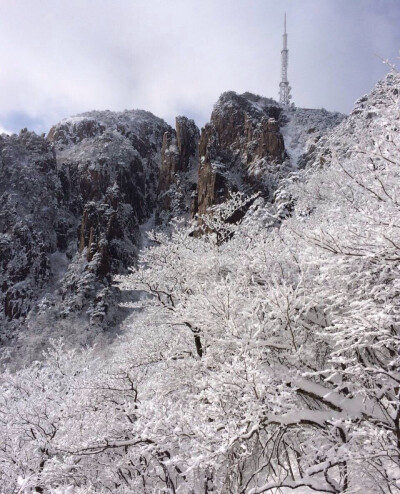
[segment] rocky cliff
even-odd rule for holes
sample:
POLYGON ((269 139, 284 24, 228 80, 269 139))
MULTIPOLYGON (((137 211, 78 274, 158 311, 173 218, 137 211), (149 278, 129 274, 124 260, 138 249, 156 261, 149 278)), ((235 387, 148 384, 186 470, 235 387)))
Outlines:
POLYGON ((139 225, 149 218, 157 202, 161 149, 164 133, 173 131, 164 121, 145 111, 127 111, 122 113, 106 112, 93 112, 65 120, 51 129, 47 138, 25 131, 17 135, 0 137, 0 289, 0 334, 3 341, 15 336, 14 330, 23 327, 31 332, 40 331, 46 332, 44 328, 70 327, 76 318, 83 331, 93 326, 102 327, 115 317, 112 308, 117 291, 111 285, 112 275, 123 270, 134 262, 139 242, 139 225))
POLYGON ((173 216, 184 214, 189 212, 191 203, 192 191, 196 188, 198 165, 198 145, 200 133, 193 120, 181 116, 176 118, 176 129, 169 131, 164 134, 161 152, 161 161, 159 187, 159 197, 157 207, 157 223, 165 223, 173 216))
POLYGON ((247 93, 240 95, 233 92, 227 92, 222 95, 216 104, 212 113, 210 122, 202 130, 199 146, 199 157, 200 163, 198 181, 192 209, 193 216, 204 214, 208 207, 223 201, 231 191, 241 191, 245 193, 259 192, 267 201, 272 201, 281 179, 299 166, 300 157, 306 163, 304 156, 327 131, 340 123, 344 119, 343 115, 322 110, 297 109, 297 108, 284 109, 274 100, 247 93))
MULTIPOLYGON (((58 175, 54 150, 49 142, 33 133, 24 130, 17 136, 0 136, 0 305, 2 309, 0 313, 0 327, 4 330, 9 323, 10 328, 18 327, 29 312, 36 294, 51 280, 52 275, 50 254, 64 244, 64 227, 71 222, 71 216, 59 205, 62 192, 61 183, 58 175)), ((5 331, 0 331, 0 341, 6 337, 5 331)))
POLYGON ((261 190, 267 195, 271 195, 271 179, 275 181, 276 169, 285 166, 287 158, 283 138, 279 130, 283 122, 283 111, 275 101, 262 98, 258 98, 251 95, 238 95, 233 92, 227 92, 222 95, 213 110, 210 123, 206 125, 202 132, 199 147, 200 168, 196 193, 192 211, 193 215, 198 214, 204 214, 208 207, 224 200, 230 190, 238 190, 247 191, 261 190))
POLYGON ((161 228, 175 216, 201 215, 211 206, 224 200, 231 191, 239 190, 245 193, 260 192, 266 200, 274 201, 274 192, 283 178, 299 165, 304 167, 312 155, 314 145, 327 130, 340 122, 344 116, 320 110, 292 109, 286 112, 273 100, 246 93, 226 92, 216 103, 209 122, 200 132, 193 121, 177 116, 175 129, 148 112, 139 110, 119 112, 91 112, 63 120, 52 128, 46 138, 24 130, 18 136, 0 136, 0 335, 3 344, 27 330, 39 340, 66 332, 75 333, 84 344, 88 335, 98 334, 110 327, 116 328, 125 314, 118 306, 119 292, 112 284, 112 277, 134 263, 141 239, 139 227, 153 216, 161 228))
POLYGON ((88 261, 98 257, 98 276, 106 276, 133 262, 133 255, 138 242, 138 228, 151 214, 156 203, 160 164, 160 151, 164 134, 170 132, 170 127, 163 121, 144 111, 127 111, 122 113, 104 112, 93 112, 61 122, 50 130, 48 140, 54 144, 57 161, 57 167, 63 190, 63 200, 73 212, 81 217, 78 239, 79 253, 84 251, 88 261))

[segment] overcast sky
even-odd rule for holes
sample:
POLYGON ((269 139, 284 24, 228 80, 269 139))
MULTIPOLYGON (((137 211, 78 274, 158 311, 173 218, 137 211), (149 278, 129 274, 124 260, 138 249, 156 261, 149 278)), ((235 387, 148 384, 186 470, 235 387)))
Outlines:
POLYGON ((43 133, 62 118, 93 109, 119 110, 137 108, 149 110, 173 124, 175 115, 183 114, 195 119, 199 127, 208 121, 212 107, 222 92, 227 90, 246 91, 277 98, 280 75, 280 53, 282 41, 283 15, 287 11, 289 54, 289 80, 292 86, 293 100, 297 106, 321 108, 349 113, 355 100, 370 89, 388 70, 378 57, 386 58, 397 64, 400 46, 400 0, 0 0, 0 129, 14 132, 24 127, 43 133))

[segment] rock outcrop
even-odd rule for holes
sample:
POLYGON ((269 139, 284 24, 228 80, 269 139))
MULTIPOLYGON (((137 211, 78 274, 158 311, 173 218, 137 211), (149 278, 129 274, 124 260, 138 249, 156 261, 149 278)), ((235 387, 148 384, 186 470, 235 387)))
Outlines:
MULTIPOLYGON (((50 282, 52 277, 50 255, 65 244, 64 231, 73 221, 72 215, 60 205, 60 200, 62 187, 58 175, 55 154, 49 142, 33 133, 24 130, 18 135, 8 136, 4 135, 0 136, 0 308, 0 329, 11 328, 18 325, 30 311, 33 301, 45 285, 50 282)), ((0 338, 6 338, 5 331, 0 331, 0 338)))
POLYGON ((110 273, 118 271, 118 266, 132 263, 132 254, 137 243, 138 226, 149 217, 155 207, 158 191, 161 146, 164 133, 172 130, 165 122, 148 112, 142 111, 128 111, 117 113, 107 112, 93 112, 65 120, 50 130, 48 138, 55 146, 59 174, 62 184, 65 202, 74 198, 73 211, 82 216, 79 232, 79 251, 86 249, 89 261, 97 251, 110 258, 102 260, 102 264, 110 266, 110 273))
POLYGON ((193 120, 177 116, 175 129, 148 112, 139 110, 119 112, 91 112, 63 120, 52 128, 46 138, 24 130, 17 136, 0 136, 0 344, 17 333, 22 327, 39 341, 68 332, 84 344, 89 336, 108 327, 116 328, 124 315, 118 304, 121 296, 111 281, 114 274, 123 272, 136 261, 141 239, 139 226, 155 216, 156 225, 167 226, 171 218, 205 213, 208 207, 222 202, 231 191, 241 191, 249 195, 259 191, 266 200, 272 201, 280 181, 297 165, 311 159, 313 147, 322 134, 343 117, 320 110, 284 110, 273 100, 246 93, 241 96, 229 91, 223 94, 215 106, 210 121, 200 133, 193 120))
POLYGON ((140 244, 139 225, 149 218, 157 204, 161 149, 163 136, 172 129, 164 121, 145 111, 136 110, 121 112, 91 112, 62 122, 50 130, 48 139, 54 143, 57 159, 57 165, 63 186, 65 200, 75 199, 73 209, 81 218, 78 229, 77 250, 72 271, 67 271, 61 295, 81 311, 86 308, 93 322, 93 314, 102 322, 107 316, 107 310, 98 310, 98 306, 107 307, 110 302, 104 300, 104 292, 108 296, 116 289, 111 287, 112 275, 121 272, 135 262, 138 245, 140 244), (77 265, 81 262, 82 277, 89 276, 90 282, 77 285, 77 265), (93 295, 93 282, 97 288, 93 295))
POLYGON ((161 150, 163 135, 172 130, 164 121, 145 111, 116 112, 92 112, 65 120, 51 129, 46 139, 24 130, 18 136, 0 136, 0 336, 10 337, 18 327, 34 328, 38 319, 45 326, 43 314, 56 325, 59 319, 79 318, 82 331, 92 324, 105 323, 109 315, 110 300, 118 294, 112 283, 112 275, 122 271, 135 262, 137 250, 140 242, 139 225, 149 218, 157 203, 161 150))
POLYGON ((176 117, 176 130, 167 131, 164 135, 161 152, 161 162, 159 186, 159 197, 157 211, 157 221, 165 223, 174 215, 189 213, 192 193, 196 186, 198 165, 198 146, 200 133, 194 121, 182 116, 176 117))
POLYGON ((230 191, 240 190, 244 192, 261 191, 267 198, 271 198, 277 176, 277 170, 285 166, 287 159, 283 138, 279 129, 284 122, 282 108, 272 100, 249 94, 239 95, 233 92, 227 92, 222 95, 213 110, 210 123, 206 125, 202 131, 199 148, 200 167, 196 195, 193 203, 192 214, 204 214, 208 207, 223 201, 230 191))
POLYGON ((318 110, 295 108, 283 109, 276 101, 249 93, 239 95, 231 91, 223 94, 215 105, 210 122, 202 129, 199 146, 199 156, 200 164, 196 192, 192 205, 192 216, 204 214, 210 206, 223 202, 231 191, 240 191, 248 194, 258 192, 268 201, 274 201, 274 194, 283 178, 299 166, 306 166, 310 152, 321 137, 343 120, 344 115, 322 109, 318 110))

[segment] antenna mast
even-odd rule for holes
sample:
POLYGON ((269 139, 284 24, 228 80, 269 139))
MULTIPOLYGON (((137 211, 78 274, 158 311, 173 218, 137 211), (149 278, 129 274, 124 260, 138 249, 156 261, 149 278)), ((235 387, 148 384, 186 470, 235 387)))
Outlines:
POLYGON ((289 84, 287 76, 288 66, 288 52, 287 43, 286 20, 286 12, 284 15, 284 25, 283 44, 283 48, 281 52, 281 81, 279 86, 280 88, 279 94, 280 96, 280 104, 284 106, 284 107, 288 107, 290 103, 291 96, 290 92, 291 88, 289 84))

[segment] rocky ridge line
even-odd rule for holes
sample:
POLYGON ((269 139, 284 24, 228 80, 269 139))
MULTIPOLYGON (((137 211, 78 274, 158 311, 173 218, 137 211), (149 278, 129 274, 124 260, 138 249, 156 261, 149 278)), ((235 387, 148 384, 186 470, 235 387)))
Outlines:
POLYGON ((302 109, 296 109, 286 112, 273 100, 246 93, 241 95, 228 91, 222 95, 215 106, 210 121, 200 132, 193 121, 184 117, 177 117, 175 130, 149 112, 138 110, 120 112, 90 112, 64 120, 52 128, 46 139, 29 132, 0 138, 0 205, 0 252, 2 260, 0 278, 0 326, 3 343, 17 335, 22 327, 40 340, 65 332, 74 333, 85 343, 89 334, 95 335, 107 328, 116 328, 125 314, 118 308, 119 292, 112 284, 113 274, 122 272, 135 262, 140 241, 139 226, 155 214, 156 223, 162 227, 174 216, 193 216, 204 213, 208 207, 223 201, 231 191, 239 190, 245 193, 260 192, 266 200, 273 200, 274 193, 280 182, 293 168, 293 142, 297 139, 297 152, 309 150, 327 129, 338 123, 343 117, 314 110, 306 125, 295 125, 289 132, 291 139, 287 139, 288 127, 302 109))

